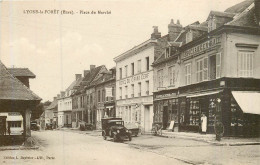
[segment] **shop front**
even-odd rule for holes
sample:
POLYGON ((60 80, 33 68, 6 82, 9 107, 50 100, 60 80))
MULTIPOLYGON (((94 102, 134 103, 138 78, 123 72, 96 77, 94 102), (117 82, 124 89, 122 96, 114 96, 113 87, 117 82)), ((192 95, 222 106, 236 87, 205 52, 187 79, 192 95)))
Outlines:
POLYGON ((221 122, 224 128, 224 136, 238 136, 251 137, 260 136, 260 109, 259 111, 260 103, 260 88, 255 85, 260 83, 260 80, 240 78, 222 78, 208 82, 205 82, 184 87, 180 87, 174 90, 167 90, 156 92, 154 94, 154 124, 159 124, 166 130, 169 126, 171 121, 174 121, 174 131, 185 132, 191 132, 202 133, 203 124, 206 125, 205 133, 211 134, 215 134, 215 122, 221 122))
POLYGON ((179 103, 177 96, 177 91, 175 90, 166 90, 168 91, 163 91, 155 92, 154 95, 154 124, 156 124, 160 125, 163 129, 167 129, 172 121, 173 123, 174 121, 174 131, 178 131, 179 119, 179 115, 178 111, 179 103))

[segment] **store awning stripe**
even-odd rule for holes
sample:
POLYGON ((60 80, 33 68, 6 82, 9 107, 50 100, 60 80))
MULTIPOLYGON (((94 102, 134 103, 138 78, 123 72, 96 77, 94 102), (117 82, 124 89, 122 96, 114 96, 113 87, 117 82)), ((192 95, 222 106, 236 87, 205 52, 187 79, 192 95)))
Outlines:
POLYGON ((248 91, 232 91, 232 94, 234 98, 244 113, 255 114, 260 114, 260 92, 248 91))

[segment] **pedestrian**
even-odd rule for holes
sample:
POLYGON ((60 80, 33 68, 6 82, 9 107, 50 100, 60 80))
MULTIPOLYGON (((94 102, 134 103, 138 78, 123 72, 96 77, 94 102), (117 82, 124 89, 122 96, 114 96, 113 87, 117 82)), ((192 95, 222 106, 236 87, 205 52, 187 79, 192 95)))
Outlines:
POLYGON ((202 112, 201 121, 201 129, 202 133, 206 134, 207 128, 207 118, 205 114, 203 113, 202 112))

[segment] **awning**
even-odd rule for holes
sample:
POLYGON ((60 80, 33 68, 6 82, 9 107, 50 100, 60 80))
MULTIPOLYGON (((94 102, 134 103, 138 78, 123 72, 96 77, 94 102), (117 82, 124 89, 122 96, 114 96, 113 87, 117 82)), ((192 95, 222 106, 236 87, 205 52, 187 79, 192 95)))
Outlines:
POLYGON ((6 120, 7 121, 23 121, 23 117, 20 115, 16 116, 8 116, 6 120))
POLYGON ((256 114, 260 114, 260 92, 248 91, 232 91, 232 94, 238 104, 244 113, 256 114))
POLYGON ((194 94, 188 95, 186 96, 187 98, 198 97, 210 95, 217 94, 223 91, 221 90, 216 90, 218 91, 213 91, 205 92, 194 94))

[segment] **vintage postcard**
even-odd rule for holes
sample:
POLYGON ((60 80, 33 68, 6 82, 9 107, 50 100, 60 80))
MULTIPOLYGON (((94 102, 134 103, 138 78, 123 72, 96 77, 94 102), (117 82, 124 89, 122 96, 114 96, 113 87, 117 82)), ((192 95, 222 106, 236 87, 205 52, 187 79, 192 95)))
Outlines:
POLYGON ((122 165, 195 164, 208 165, 259 164, 260 160, 260 63, 260 0, 110 0, 39 0, 33 1, 21 0, 17 1, 0 0, 0 164, 37 164, 41 165, 48 164, 62 165, 69 164, 100 165, 122 165))

